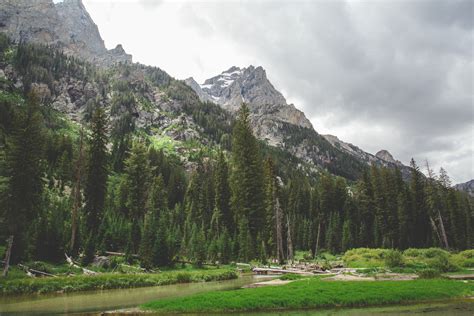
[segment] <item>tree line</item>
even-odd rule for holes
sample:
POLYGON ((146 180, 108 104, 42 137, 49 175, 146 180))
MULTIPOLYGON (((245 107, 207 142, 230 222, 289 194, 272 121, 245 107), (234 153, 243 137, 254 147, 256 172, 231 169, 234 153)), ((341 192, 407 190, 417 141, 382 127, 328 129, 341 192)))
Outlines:
POLYGON ((243 104, 233 127, 230 151, 219 151, 215 157, 203 159, 195 164, 194 172, 187 173, 179 162, 174 161, 139 137, 134 137, 123 155, 122 168, 114 168, 109 142, 109 123, 105 111, 99 107, 94 111, 89 127, 75 140, 51 131, 46 123, 44 112, 33 94, 25 102, 11 94, 2 94, 0 101, 2 136, 0 191, 2 238, 13 235, 15 239, 12 255, 14 261, 33 259, 61 261, 64 251, 81 257, 84 263, 91 263, 95 254, 108 250, 125 252, 131 261, 137 253, 142 267, 167 266, 180 259, 190 260, 199 264, 208 261, 222 262, 259 260, 263 262, 273 259, 281 262, 292 259, 296 250, 310 250, 315 255, 324 250, 339 253, 354 247, 406 248, 439 246, 450 249, 470 249, 474 240, 472 199, 452 188, 448 175, 442 168, 437 176, 429 169, 427 178, 412 159, 412 178, 405 183, 399 170, 373 166, 355 183, 322 171, 316 178, 296 169, 290 177, 282 178, 272 156, 264 156, 250 126, 248 107, 243 104))

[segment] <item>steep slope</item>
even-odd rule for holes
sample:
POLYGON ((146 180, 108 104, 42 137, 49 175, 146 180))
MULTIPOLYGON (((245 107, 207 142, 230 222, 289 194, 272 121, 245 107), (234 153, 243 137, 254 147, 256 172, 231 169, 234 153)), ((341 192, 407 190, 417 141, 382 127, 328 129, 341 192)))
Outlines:
POLYGON ((465 192, 471 196, 472 197, 474 197, 474 179, 463 183, 457 184, 453 187, 456 189, 460 191, 465 192))
POLYGON ((92 62, 107 66, 120 62, 127 63, 132 62, 132 56, 125 53, 121 45, 117 45, 115 49, 107 50, 97 27, 83 5, 81 0, 66 0, 54 4, 52 0, 1 0, 0 5, 0 32, 6 33, 10 38, 16 42, 24 41, 50 45, 60 49, 70 55, 78 56, 92 62))
POLYGON ((379 158, 362 159, 358 156, 334 145, 316 132, 304 114, 286 101, 282 94, 273 87, 262 67, 231 68, 199 85, 191 78, 186 81, 188 85, 174 79, 158 68, 131 63, 131 56, 126 54, 120 45, 113 50, 107 50, 96 26, 80 0, 68 0, 55 4, 50 0, 6 0, 0 3, 0 32, 7 34, 15 43, 21 43, 20 62, 12 61, 2 64, 0 70, 13 85, 7 89, 34 89, 44 102, 78 122, 88 119, 94 106, 104 106, 110 114, 112 133, 119 136, 136 129, 143 131, 156 142, 163 144, 163 136, 171 142, 179 154, 186 153, 185 161, 202 150, 193 147, 207 147, 208 152, 214 143, 229 147, 232 118, 228 113, 234 114, 242 102, 247 102, 251 111, 251 122, 256 136, 277 150, 286 152, 297 158, 297 165, 305 164, 326 169, 335 174, 351 179, 357 179, 374 159, 383 165, 392 163, 379 158), (66 62, 64 66, 61 57, 53 52, 47 52, 48 48, 32 48, 24 43, 46 44, 71 56, 81 58, 77 63, 66 62), (91 63, 81 63, 82 58, 91 63))
POLYGON ((210 101, 218 104, 233 113, 237 111, 242 102, 246 102, 251 110, 251 121, 255 134, 261 139, 267 141, 270 145, 285 149, 305 161, 328 169, 332 172, 350 178, 356 178, 369 165, 374 163, 381 166, 394 167, 400 168, 405 177, 409 175, 409 168, 397 161, 390 159, 391 155, 381 151, 378 155, 370 154, 351 144, 344 143, 334 136, 328 135, 320 135, 313 129, 312 125, 302 112, 295 108, 294 104, 288 104, 282 94, 276 90, 267 77, 265 70, 261 67, 250 66, 246 68, 240 68, 234 66, 218 75, 206 80, 203 84, 198 84, 192 77, 185 81, 198 95, 202 101, 210 101))
POLYGON ((404 165, 399 161, 394 159, 390 152, 386 150, 381 150, 374 155, 364 151, 358 147, 352 144, 341 141, 339 138, 333 135, 323 135, 333 146, 348 154, 353 156, 369 165, 374 164, 378 166, 382 166, 392 168, 398 168, 402 173, 404 179, 409 179, 411 171, 410 167, 404 165))

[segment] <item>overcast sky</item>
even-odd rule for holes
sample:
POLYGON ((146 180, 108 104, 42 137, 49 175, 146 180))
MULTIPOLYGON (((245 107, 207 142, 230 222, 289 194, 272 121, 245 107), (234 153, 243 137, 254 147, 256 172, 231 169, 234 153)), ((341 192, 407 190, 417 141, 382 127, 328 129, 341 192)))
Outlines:
POLYGON ((266 69, 269 79, 286 98, 304 112, 319 133, 332 134, 371 153, 386 149, 406 164, 413 156, 421 166, 426 158, 435 169, 444 166, 455 182, 463 182, 474 178, 473 146, 474 138, 474 63, 473 1, 438 0, 406 1, 174 1, 132 0, 128 1, 82 0, 98 27, 109 49, 120 43, 139 62, 160 67, 176 78, 183 79, 193 76, 199 83, 233 66, 261 65, 266 69))

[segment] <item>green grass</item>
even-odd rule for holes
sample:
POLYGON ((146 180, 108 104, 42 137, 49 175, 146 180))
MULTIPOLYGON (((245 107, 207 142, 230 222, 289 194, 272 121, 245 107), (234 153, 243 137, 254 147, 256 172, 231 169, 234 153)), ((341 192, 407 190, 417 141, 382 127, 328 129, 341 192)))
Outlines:
POLYGON ((92 276, 81 275, 69 277, 56 277, 0 280, 0 294, 7 295, 58 292, 69 292, 90 290, 155 286, 182 283, 215 281, 233 279, 239 277, 234 271, 227 269, 215 269, 213 270, 179 271, 172 271, 155 274, 118 274, 108 273, 92 276))
POLYGON ((471 296, 474 294, 474 283, 465 283, 456 281, 439 279, 433 280, 398 281, 356 282, 333 282, 323 281, 313 278, 308 278, 277 287, 269 287, 210 292, 179 298, 171 298, 148 303, 140 307, 144 309, 167 313, 196 313, 260 311, 271 310, 284 310, 318 308, 347 307, 357 307, 383 305, 434 300, 471 296))
POLYGON ((445 250, 438 248, 433 248, 419 249, 411 248, 401 252, 388 249, 357 248, 349 250, 344 254, 343 259, 345 266, 353 268, 379 268, 386 267, 390 268, 394 271, 400 272, 404 269, 408 272, 415 272, 426 269, 436 269, 443 273, 448 272, 454 272, 464 268, 474 267, 474 250, 468 250, 457 253, 451 253, 445 250))

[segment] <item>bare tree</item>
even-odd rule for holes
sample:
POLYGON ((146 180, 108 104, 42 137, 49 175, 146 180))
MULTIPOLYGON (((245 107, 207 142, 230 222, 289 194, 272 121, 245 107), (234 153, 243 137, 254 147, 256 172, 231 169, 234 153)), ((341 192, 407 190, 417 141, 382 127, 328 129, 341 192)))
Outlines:
POLYGON ((84 152, 83 147, 83 133, 84 135, 83 129, 81 129, 80 138, 79 151, 76 168, 75 182, 74 186, 73 195, 73 204, 71 218, 71 235, 70 248, 73 253, 75 252, 77 235, 78 225, 78 211, 82 203, 81 188, 83 169, 84 152))

